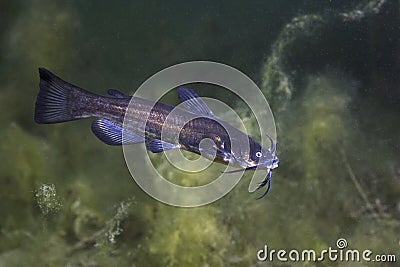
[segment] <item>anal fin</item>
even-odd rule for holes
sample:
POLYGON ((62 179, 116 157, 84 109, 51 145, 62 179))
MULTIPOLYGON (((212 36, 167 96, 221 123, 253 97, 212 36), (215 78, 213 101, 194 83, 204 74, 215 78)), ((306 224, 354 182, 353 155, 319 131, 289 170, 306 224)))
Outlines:
POLYGON ((145 142, 145 138, 129 131, 123 130, 122 126, 116 123, 107 120, 102 118, 98 118, 93 121, 92 126, 92 130, 95 135, 103 142, 109 145, 115 146, 124 145, 128 145, 133 144, 145 142))
POLYGON ((146 149, 154 153, 158 153, 163 151, 172 149, 181 147, 179 145, 173 144, 157 139, 153 139, 146 142, 146 149))

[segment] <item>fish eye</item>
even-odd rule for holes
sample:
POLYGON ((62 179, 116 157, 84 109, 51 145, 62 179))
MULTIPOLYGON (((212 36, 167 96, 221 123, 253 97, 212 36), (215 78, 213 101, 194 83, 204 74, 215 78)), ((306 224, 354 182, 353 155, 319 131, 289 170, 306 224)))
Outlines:
POLYGON ((262 153, 259 151, 258 150, 255 154, 255 156, 259 158, 262 157, 262 153))

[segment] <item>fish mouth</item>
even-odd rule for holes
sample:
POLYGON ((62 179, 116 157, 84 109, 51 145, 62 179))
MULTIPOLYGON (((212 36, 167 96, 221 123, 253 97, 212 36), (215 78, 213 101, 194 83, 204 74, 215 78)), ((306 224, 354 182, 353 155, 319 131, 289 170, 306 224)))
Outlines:
POLYGON ((266 169, 272 169, 270 170, 277 168, 279 165, 279 160, 274 161, 276 160, 274 160, 272 164, 266 167, 266 169))

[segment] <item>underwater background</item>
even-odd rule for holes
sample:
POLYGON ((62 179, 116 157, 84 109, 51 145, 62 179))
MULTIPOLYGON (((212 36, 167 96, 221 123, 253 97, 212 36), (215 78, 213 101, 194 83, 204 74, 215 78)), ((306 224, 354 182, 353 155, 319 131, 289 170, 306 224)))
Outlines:
MULTIPOLYGON (((83 1, 17 0, 0 2, 0 221, 0 266, 329 266, 399 266, 400 256, 400 0, 323 1, 319 0, 295 1, 286 0, 254 1, 125 1, 83 1), (121 148, 103 145, 90 131, 90 120, 51 125, 36 125, 33 120, 35 99, 38 91, 38 66, 46 67, 73 83, 101 95, 113 87, 131 93, 153 74, 171 65, 191 60, 210 60, 230 65, 244 72, 259 85, 271 105, 277 125, 279 168, 274 171, 274 183, 269 195, 258 201, 247 190, 250 175, 246 173, 234 190, 217 202, 198 208, 178 208, 163 204, 146 195, 132 179, 126 166, 121 148), (338 238, 346 238, 351 249, 369 249, 376 254, 396 254, 397 263, 317 262, 260 262, 256 253, 266 245, 274 249, 314 249, 318 251, 334 246, 338 238)), ((209 91, 209 96, 224 99, 246 118, 250 113, 236 100, 209 91)), ((181 174, 175 178, 181 183, 194 186, 199 183, 181 174)), ((177 104, 176 97, 170 97, 169 104, 177 104)), ((249 119, 248 128, 255 127, 249 119)))

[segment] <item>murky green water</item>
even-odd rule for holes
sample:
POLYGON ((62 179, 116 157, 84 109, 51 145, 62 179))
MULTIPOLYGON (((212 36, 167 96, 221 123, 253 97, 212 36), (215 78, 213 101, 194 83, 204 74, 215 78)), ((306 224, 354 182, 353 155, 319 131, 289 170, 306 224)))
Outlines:
MULTIPOLYGON (((257 251, 268 245, 268 249, 313 249, 317 252, 335 246, 338 238, 345 238, 350 249, 371 250, 374 254, 394 254, 398 262, 386 263, 332 261, 314 262, 283 262, 275 259, 273 266, 397 266, 400 259, 400 123, 400 1, 264 1, 247 4, 237 1, 223 3, 178 1, 111 2, 107 1, 68 1, 62 4, 57 1, 0 1, 0 110, 0 212, 0 266, 271 266, 257 260, 257 251), (174 64, 192 60, 210 60, 228 64, 244 72, 258 84, 267 98, 275 115, 279 145, 280 167, 275 170, 273 187, 267 197, 258 201, 247 191, 249 174, 225 197, 209 205, 198 208, 178 208, 159 203, 144 193, 132 179, 126 167, 121 148, 107 146, 98 141, 90 131, 90 120, 51 125, 36 125, 33 120, 34 105, 39 83, 37 67, 44 65, 67 80, 100 94, 113 87, 130 93, 154 73, 174 64)), ((190 181, 182 172, 177 180, 188 185, 197 185, 200 181, 190 181)), ((228 103, 243 110, 238 101, 229 99, 228 103)), ((169 103, 177 104, 172 95, 169 103)))

